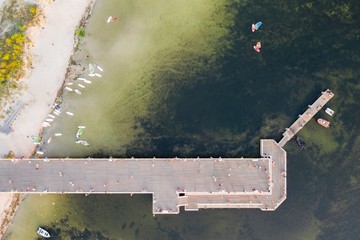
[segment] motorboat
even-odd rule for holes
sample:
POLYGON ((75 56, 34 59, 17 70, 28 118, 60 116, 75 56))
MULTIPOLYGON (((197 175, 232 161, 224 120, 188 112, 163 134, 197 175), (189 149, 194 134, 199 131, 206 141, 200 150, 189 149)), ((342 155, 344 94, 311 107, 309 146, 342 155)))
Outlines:
POLYGON ((331 109, 330 108, 326 108, 325 111, 328 115, 333 116, 333 115, 335 112, 331 109))
POLYGON ((83 128, 78 128, 76 135, 77 140, 79 137, 80 139, 80 137, 83 133, 83 128))
POLYGON ((81 144, 85 146, 88 146, 91 145, 84 140, 77 140, 76 143, 81 144))
POLYGON ((318 124, 319 124, 324 127, 327 128, 331 127, 330 126, 330 122, 324 119, 320 118, 317 119, 318 124))
POLYGON ((304 140, 300 137, 297 136, 295 139, 295 140, 300 148, 302 149, 306 149, 306 144, 304 140))
POLYGON ((41 236, 45 238, 50 238, 50 234, 44 229, 40 227, 39 227, 37 231, 37 233, 41 236))

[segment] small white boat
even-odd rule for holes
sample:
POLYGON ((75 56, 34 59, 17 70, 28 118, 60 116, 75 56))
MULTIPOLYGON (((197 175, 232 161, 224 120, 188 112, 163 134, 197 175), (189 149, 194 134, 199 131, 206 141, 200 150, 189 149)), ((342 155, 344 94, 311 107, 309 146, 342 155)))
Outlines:
POLYGON ((89 142, 88 144, 85 140, 77 140, 76 143, 81 144, 85 146, 89 146, 89 142))
POLYGON ((42 127, 46 127, 44 128, 51 126, 48 122, 43 122, 42 125, 42 127))
POLYGON ((45 230, 43 228, 39 227, 37 231, 37 233, 41 236, 45 238, 50 238, 50 234, 45 230))
POLYGON ((102 75, 97 73, 95 73, 95 76, 100 77, 102 77, 102 75))
POLYGON ((84 88, 85 88, 85 86, 81 84, 77 84, 79 87, 84 88))
POLYGON ((81 91, 77 89, 73 90, 78 94, 81 95, 81 91))
POLYGON ((40 142, 35 142, 32 144, 36 145, 40 145, 40 142))
POLYGON ((49 139, 47 141, 48 145, 51 141, 52 139, 50 136, 49 139))
POLYGON ((49 117, 54 118, 56 117, 50 114, 48 114, 49 117))
POLYGON ((89 65, 89 73, 92 74, 94 73, 94 68, 92 64, 90 62, 89 65))
POLYGON ((71 82, 69 83, 65 84, 68 86, 70 86, 74 84, 71 82))
POLYGON ((71 92, 73 91, 73 89, 69 87, 65 87, 65 89, 71 92))
POLYGON ((90 73, 89 75, 88 73, 88 76, 93 77, 95 77, 95 74, 90 73))
POLYGON ((78 128, 85 129, 87 127, 83 126, 78 126, 78 128))
POLYGON ((76 78, 79 80, 85 81, 87 79, 83 78, 76 78))
POLYGON ((75 115, 74 114, 70 112, 67 112, 65 113, 71 116, 75 115))
POLYGON ((112 16, 109 16, 106 22, 109 23, 112 21, 112 16))
POLYGON ((53 135, 58 136, 62 136, 62 133, 56 133, 53 135))
POLYGON ((89 84, 93 83, 89 80, 84 80, 85 83, 89 84))
POLYGON ((103 71, 103 69, 99 66, 97 66, 97 70, 98 68, 102 73, 103 71))
POLYGON ((331 109, 330 108, 326 108, 325 111, 328 115, 333 116, 333 115, 335 112, 331 109))
POLYGON ((45 120, 48 122, 53 122, 55 120, 51 118, 49 118, 45 120))
POLYGON ((37 154, 42 155, 45 153, 41 151, 36 151, 37 154))
POLYGON ((53 112, 55 115, 59 116, 60 113, 58 112, 53 112))

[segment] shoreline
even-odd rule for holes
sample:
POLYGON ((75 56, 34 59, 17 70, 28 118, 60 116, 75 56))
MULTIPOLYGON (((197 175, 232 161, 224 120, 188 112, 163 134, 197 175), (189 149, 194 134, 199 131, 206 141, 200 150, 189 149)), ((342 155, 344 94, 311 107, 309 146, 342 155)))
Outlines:
MULTIPOLYGON (((58 1, 46 0, 39 0, 38 7, 43 11, 42 21, 37 25, 28 29, 26 34, 31 41, 32 48, 26 48, 26 55, 30 56, 33 62, 30 73, 20 81, 27 86, 27 90, 21 91, 21 95, 29 94, 33 97, 30 101, 16 118, 12 125, 13 131, 8 135, 4 135, 0 133, 0 150, 1 158, 10 151, 13 151, 17 157, 22 156, 29 157, 33 155, 36 147, 29 136, 39 136, 43 130, 41 123, 51 111, 51 107, 62 94, 65 83, 71 74, 71 61, 78 44, 77 36, 75 34, 75 29, 86 24, 86 23, 97 0, 79 0, 75 1, 67 0, 58 1)), ((0 193, 0 238, 2 238, 22 201, 26 196, 26 194, 12 193, 0 193)))

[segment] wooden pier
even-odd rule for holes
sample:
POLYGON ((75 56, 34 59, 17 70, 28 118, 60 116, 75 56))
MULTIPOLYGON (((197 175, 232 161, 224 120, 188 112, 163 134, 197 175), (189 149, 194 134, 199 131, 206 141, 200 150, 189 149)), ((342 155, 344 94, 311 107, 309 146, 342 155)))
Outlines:
POLYGON ((283 147, 335 94, 327 89, 286 131, 278 144, 275 140, 264 139, 260 141, 260 158, 156 158, 138 159, 134 158, 122 159, 94 159, 90 158, 84 159, 0 159, 0 192, 60 194, 153 194, 153 214, 174 214, 179 213, 181 207, 188 211, 196 211, 200 209, 225 208, 258 208, 264 211, 273 211, 286 199, 287 189, 287 171, 286 167, 287 155, 283 147))
POLYGON ((75 193, 80 194, 153 194, 153 214, 169 214, 179 213, 179 207, 184 206, 186 210, 197 210, 201 208, 259 208, 263 210, 275 210, 285 198, 286 188, 286 152, 273 140, 261 140, 261 158, 236 158, 232 159, 212 158, 180 158, 158 159, 154 158, 144 159, 44 159, 0 160, 0 192, 42 193, 65 194, 75 193))
POLYGON ((288 128, 286 130, 283 134, 283 138, 280 140, 279 145, 282 147, 290 140, 296 135, 296 133, 302 129, 308 121, 310 121, 317 112, 322 109, 322 108, 334 95, 328 88, 326 91, 322 92, 321 96, 311 105, 308 105, 308 109, 301 115, 299 115, 299 118, 288 128))

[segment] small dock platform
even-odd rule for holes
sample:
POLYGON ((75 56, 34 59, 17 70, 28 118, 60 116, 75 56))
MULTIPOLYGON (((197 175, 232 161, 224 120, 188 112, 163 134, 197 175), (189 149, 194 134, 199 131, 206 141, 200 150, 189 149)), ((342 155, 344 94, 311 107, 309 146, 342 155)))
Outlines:
POLYGON ((331 90, 327 89, 326 91, 322 92, 321 96, 311 105, 308 105, 308 109, 302 114, 298 116, 300 117, 288 128, 286 130, 283 134, 283 138, 280 140, 279 145, 282 147, 284 147, 286 143, 294 137, 298 131, 300 131, 305 125, 307 123, 312 119, 317 112, 321 110, 324 106, 334 95, 331 91, 331 90))

